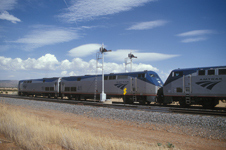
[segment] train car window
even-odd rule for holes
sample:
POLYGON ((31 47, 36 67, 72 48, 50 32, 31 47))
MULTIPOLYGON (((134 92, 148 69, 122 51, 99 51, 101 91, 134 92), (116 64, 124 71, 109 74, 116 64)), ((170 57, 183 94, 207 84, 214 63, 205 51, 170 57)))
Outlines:
POLYGON ((183 72, 181 71, 177 72, 174 72, 174 76, 176 77, 180 77, 183 76, 183 72))
POLYGON ((116 79, 116 75, 112 75, 114 76, 109 76, 109 80, 115 80, 116 79))
POLYGON ((174 72, 171 73, 172 77, 174 77, 174 72))
POLYGON ((117 79, 128 79, 128 76, 124 75, 118 75, 117 79))
POLYGON ((145 78, 145 74, 138 74, 138 78, 145 78))
POLYGON ((54 87, 50 87, 49 89, 50 91, 54 91, 54 87))
POLYGON ((215 70, 208 70, 208 75, 215 75, 215 70))
POLYGON ((178 93, 182 93, 182 88, 178 87, 176 88, 177 92, 178 93))
POLYGON ((205 75, 205 70, 199 70, 198 75, 205 75))
POLYGON ((70 87, 65 87, 65 91, 70 91, 70 87))
POLYGON ((45 91, 49 91, 49 87, 45 87, 45 91))
POLYGON ((77 77, 77 81, 80 81, 81 80, 80 76, 78 79, 77 77))
POLYGON ((104 80, 108 80, 108 76, 104 76, 104 80))
POLYGON ((71 87, 71 91, 76 91, 76 87, 71 87))
POLYGON ((219 69, 219 75, 226 75, 226 69, 219 69))
POLYGON ((150 74, 150 77, 155 77, 155 75, 154 74, 150 74))

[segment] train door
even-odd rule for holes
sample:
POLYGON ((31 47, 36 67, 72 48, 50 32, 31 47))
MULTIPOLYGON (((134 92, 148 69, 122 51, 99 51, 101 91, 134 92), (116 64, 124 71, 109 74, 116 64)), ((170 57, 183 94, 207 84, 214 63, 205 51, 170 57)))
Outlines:
POLYGON ((192 89, 191 88, 191 82, 192 76, 190 75, 185 76, 184 74, 183 79, 183 89, 184 93, 189 94, 190 94, 192 89))
POLYGON ((131 77, 130 81, 131 80, 130 84, 131 82, 131 93, 136 93, 137 91, 137 78, 135 77, 136 78, 132 77, 131 77))
POLYGON ((21 83, 20 80, 18 86, 18 91, 22 90, 21 89, 20 87, 21 83))
POLYGON ((133 97, 133 101, 137 101, 137 96, 136 98, 137 90, 137 77, 133 78, 135 77, 131 77, 130 80, 131 80, 130 84, 131 82, 131 93, 133 97))
POLYGON ((19 81, 18 88, 18 95, 21 95, 22 85, 23 82, 21 81, 19 81))
POLYGON ((188 106, 189 105, 191 104, 191 100, 190 95, 192 89, 191 88, 191 84, 192 76, 190 75, 185 76, 184 74, 183 79, 183 90, 185 94, 185 102, 188 106))

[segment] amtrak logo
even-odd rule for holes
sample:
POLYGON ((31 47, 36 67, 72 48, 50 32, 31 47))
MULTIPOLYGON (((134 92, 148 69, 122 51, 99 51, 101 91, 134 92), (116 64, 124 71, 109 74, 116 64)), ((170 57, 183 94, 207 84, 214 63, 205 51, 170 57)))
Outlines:
POLYGON ((124 84, 118 83, 120 84, 114 84, 114 85, 122 90, 124 89, 124 87, 128 84, 124 84))
POLYGON ((202 82, 197 82, 195 83, 210 90, 212 90, 213 87, 220 82, 222 81, 200 81, 202 82))
POLYGON ((26 89, 27 85, 23 85, 23 88, 26 89))

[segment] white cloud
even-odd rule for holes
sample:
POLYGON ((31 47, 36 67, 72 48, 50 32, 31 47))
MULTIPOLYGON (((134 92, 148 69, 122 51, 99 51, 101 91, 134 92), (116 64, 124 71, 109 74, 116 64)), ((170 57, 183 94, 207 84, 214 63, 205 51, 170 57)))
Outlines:
MULTIPOLYGON (((23 60, 20 58, 15 58, 15 59, 3 57, 4 56, 0 56, 0 70, 11 70, 15 71, 22 70, 26 71, 27 70, 50 70, 61 71, 61 76, 72 75, 76 75, 95 74, 96 70, 96 60, 92 58, 89 62, 85 61, 80 58, 76 58, 72 59, 72 61, 67 60, 67 59, 60 62, 57 59, 54 55, 50 54, 47 54, 37 59, 33 58, 29 58, 25 60, 23 60)), ((104 67, 105 73, 111 73, 124 72, 125 70, 125 65, 124 63, 118 64, 119 63, 105 62, 104 67)), ((158 69, 154 67, 149 64, 139 63, 140 64, 133 63, 133 71, 138 71, 149 70, 158 71, 158 69)), ((100 74, 101 70, 102 69, 98 69, 100 74)), ((103 64, 99 63, 100 67, 103 64)))
POLYGON ((84 61, 80 58, 75 58, 71 61, 67 60, 67 59, 62 61, 59 67, 61 70, 74 71, 75 71, 74 73, 79 75, 90 74, 94 74, 96 70, 96 60, 92 59, 89 61, 88 62, 84 61))
POLYGON ((46 54, 46 55, 39 58, 35 61, 34 62, 33 66, 35 70, 36 69, 45 69, 56 70, 56 65, 60 64, 59 63, 57 59, 54 55, 50 54, 46 54))
MULTIPOLYGON (((44 77, 63 76, 88 75, 94 75, 96 72, 96 60, 94 59, 89 60, 91 61, 85 61, 80 58, 75 58, 70 61, 66 59, 60 62, 57 59, 54 55, 50 54, 47 54, 37 59, 33 58, 29 58, 25 60, 20 59, 22 58, 17 58, 13 59, 0 56, 0 70, 5 70, 2 72, 11 71, 15 71, 20 72, 21 79, 30 78, 42 78, 44 77), (20 71, 20 69, 22 71, 22 75, 20 71)), ((104 72, 107 73, 120 73, 125 72, 125 64, 121 63, 105 62, 104 65, 104 72)), ((159 69, 149 64, 141 63, 133 63, 132 71, 138 71, 151 70, 159 73, 159 69)), ((98 72, 98 74, 101 74, 101 70, 99 67, 98 72)), ((130 68, 129 64, 127 70, 130 70, 130 68)), ((101 66, 101 63, 98 65, 101 66)))
MULTIPOLYGON (((96 60, 93 59, 87 62, 79 58, 74 58, 71 62, 67 60, 62 61, 60 66, 61 70, 67 70, 67 72, 63 72, 61 72, 61 74, 73 76, 71 75, 88 75, 95 74, 96 70, 96 60), (69 72, 70 70, 70 73, 67 73, 69 72)), ((125 72, 125 64, 123 63, 120 64, 116 63, 109 62, 105 62, 104 65, 104 72, 107 73, 114 73, 125 72)), ((149 64, 138 63, 140 64, 133 63, 133 67, 132 71, 140 71, 149 70, 158 71, 158 69, 149 64)), ((99 68, 98 70, 98 74, 102 73, 101 72, 101 69, 99 68)), ((103 65, 100 63, 99 63, 99 66, 103 65)))
POLYGON ((62 71, 61 74, 62 76, 66 76, 67 75, 67 71, 62 71))
POLYGON ((46 54, 46 55, 41 57, 37 59, 31 58, 25 59, 27 60, 23 60, 20 58, 16 58, 14 59, 10 58, 6 58, 2 56, 0 56, 0 69, 3 70, 14 70, 12 71, 21 70, 56 70, 57 66, 59 63, 57 59, 54 55, 50 54, 46 54))
POLYGON ((71 71, 69 74, 69 76, 76 76, 76 72, 75 74, 74 71, 71 71))
POLYGON ((0 11, 11 10, 15 8, 13 7, 17 4, 17 0, 1 0, 0 3, 0 11))
POLYGON ((21 22, 21 20, 16 17, 15 17, 12 15, 11 15, 6 11, 2 12, 0 15, 0 19, 5 20, 11 21, 12 23, 16 24, 17 22, 21 22))
POLYGON ((16 4, 17 4, 17 0, 0 0, 0 9, 1 13, 0 15, 0 19, 10 21, 15 24, 18 22, 20 22, 22 21, 18 18, 8 13, 7 10, 13 10, 16 4))
POLYGON ((185 37, 188 36, 198 36, 203 35, 216 33, 212 30, 194 30, 192 31, 186 32, 178 34, 177 36, 185 37))
POLYGON ((71 6, 69 6, 65 13, 63 13, 57 17, 63 18, 66 21, 72 23, 80 21, 87 21, 95 19, 98 17, 103 16, 110 15, 125 11, 128 11, 135 7, 138 7, 144 5, 144 4, 155 0, 109 0, 105 1, 107 0, 79 0, 75 1, 75 0, 71 2, 71 6))
POLYGON ((196 38, 188 38, 181 41, 183 43, 187 43, 194 42, 203 41, 207 39, 208 38, 203 37, 200 37, 196 38))
POLYGON ((138 58, 134 59, 135 61, 139 59, 139 62, 143 62, 158 61, 168 59, 175 57, 176 57, 180 56, 175 54, 173 55, 174 54, 169 54, 153 53, 142 53, 137 50, 121 49, 119 50, 113 51, 109 53, 106 53, 106 57, 108 60, 112 60, 120 62, 124 62, 125 58, 127 57, 130 52, 131 52, 138 58))
MULTIPOLYGON (((118 49, 120 50, 115 50, 111 52, 105 53, 105 56, 107 60, 115 61, 119 62, 123 62, 130 52, 134 53, 134 55, 138 57, 139 61, 139 62, 143 62, 158 61, 168 59, 179 56, 179 55, 166 54, 156 53, 142 53, 137 50, 125 49, 118 49)), ((68 52, 68 55, 72 57, 83 57, 91 55, 95 55, 98 51, 101 46, 100 44, 85 44, 72 49, 68 52)), ((65 60, 66 63, 69 60, 65 60)))
POLYGON ((178 34, 177 35, 177 36, 184 37, 190 37, 192 38, 187 38, 181 41, 183 43, 188 43, 195 42, 204 41, 208 39, 207 37, 202 37, 205 36, 212 34, 215 34, 216 32, 212 30, 194 30, 192 31, 186 32, 178 34))
POLYGON ((65 42, 68 42, 75 39, 78 39, 79 36, 78 35, 76 31, 77 30, 72 29, 60 28, 52 26, 39 26, 38 30, 37 28, 36 28, 24 37, 12 42, 23 44, 23 46, 24 50, 28 51, 32 50, 36 48, 42 47, 48 45, 52 45, 65 42))
MULTIPOLYGON (((156 69, 158 68, 151 66, 153 65, 140 63, 139 64, 133 63, 132 66, 132 71, 141 71, 148 70, 155 71, 159 71, 159 69, 156 69)), ((130 70, 128 67, 127 70, 130 70)), ((131 65, 127 66, 130 67, 130 66, 131 65)))
POLYGON ((87 56, 93 54, 94 54, 98 51, 101 46, 101 44, 84 44, 86 45, 82 45, 72 49, 68 52, 68 55, 72 57, 82 57, 87 56))
POLYGON ((168 21, 162 20, 157 20, 155 21, 144 22, 136 23, 137 24, 130 26, 132 27, 130 27, 125 30, 143 30, 150 29, 161 26, 165 25, 167 22, 168 21))

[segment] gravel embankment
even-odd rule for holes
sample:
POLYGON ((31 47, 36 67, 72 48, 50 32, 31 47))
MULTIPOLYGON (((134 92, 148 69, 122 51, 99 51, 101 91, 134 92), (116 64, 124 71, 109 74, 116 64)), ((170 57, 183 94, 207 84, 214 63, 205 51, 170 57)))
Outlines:
POLYGON ((102 118, 107 119, 121 120, 131 122, 131 124, 137 125, 141 126, 145 124, 145 126, 150 125, 148 127, 154 130, 164 130, 170 132, 181 134, 185 134, 193 136, 200 136, 206 138, 226 140, 226 117, 222 117, 204 116, 198 115, 178 114, 151 112, 142 111, 126 110, 107 108, 86 106, 65 104, 46 102, 32 101, 19 99, 7 98, 2 97, 0 102, 3 103, 21 106, 27 106, 31 107, 35 109, 44 109, 55 110, 72 113, 79 115, 84 115, 90 117, 98 117, 102 118))

